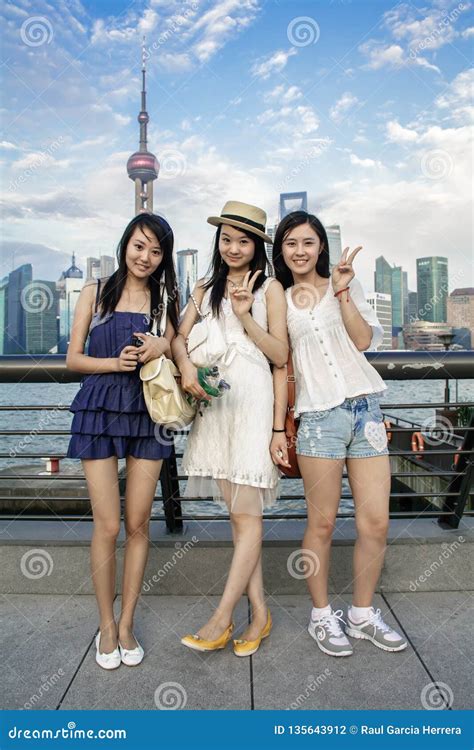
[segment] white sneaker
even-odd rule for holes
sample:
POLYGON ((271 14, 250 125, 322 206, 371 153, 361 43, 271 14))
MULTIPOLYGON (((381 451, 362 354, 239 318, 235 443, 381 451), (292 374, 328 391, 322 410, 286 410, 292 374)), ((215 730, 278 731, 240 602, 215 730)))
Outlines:
POLYGON ((346 634, 359 639, 368 639, 375 645, 381 649, 387 651, 403 651, 407 646, 407 640, 396 631, 383 621, 380 608, 376 610, 371 606, 368 618, 360 623, 356 623, 351 620, 350 613, 350 609, 347 617, 346 634))
POLYGON ((144 651, 142 647, 134 635, 137 645, 134 649, 126 649, 122 647, 119 640, 120 656, 121 660, 125 665, 130 666, 136 666, 141 663, 144 657, 144 651))
POLYGON ((97 664, 104 669, 111 670, 115 669, 120 666, 121 662, 121 657, 120 652, 117 646, 112 652, 108 653, 100 653, 100 639, 101 635, 100 630, 96 636, 95 642, 96 648, 96 657, 95 657, 97 664))
POLYGON ((344 622, 342 618, 342 610, 333 611, 331 608, 331 612, 313 620, 312 615, 308 627, 308 632, 316 641, 319 648, 325 653, 334 656, 348 656, 353 654, 352 646, 341 628, 339 621, 344 622))

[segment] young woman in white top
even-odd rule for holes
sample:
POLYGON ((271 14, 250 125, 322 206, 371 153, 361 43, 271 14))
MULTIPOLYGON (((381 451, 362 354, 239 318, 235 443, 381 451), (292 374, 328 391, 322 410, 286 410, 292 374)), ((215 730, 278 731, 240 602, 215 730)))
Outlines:
MULTIPOLYGON (((371 603, 383 563, 389 518, 390 472, 386 433, 379 402, 386 385, 362 353, 381 344, 383 330, 355 275, 353 263, 361 247, 350 252, 347 247, 330 275, 328 241, 324 227, 315 216, 301 211, 289 214, 278 226, 274 241, 273 259, 277 278, 285 288, 288 307, 288 326, 296 383, 295 416, 300 418, 296 449, 305 490, 308 518, 302 549, 313 606, 308 631, 323 652, 336 656, 349 656, 353 651, 347 636, 367 639, 386 651, 399 651, 407 646, 406 640, 387 625, 371 603), (354 551, 354 582, 352 603, 344 623, 342 610, 333 611, 328 601, 328 574, 331 541, 340 500, 344 462, 353 495, 357 535, 354 551)), ((287 381, 285 368, 274 369, 275 421, 271 450, 276 465, 288 465, 286 437, 283 429, 287 405, 287 381)))
MULTIPOLYGON (((233 630, 233 610, 245 590, 252 605, 252 622, 238 640, 234 640, 234 654, 247 657, 257 650, 262 639, 271 633, 271 616, 265 604, 261 564, 262 512, 275 501, 279 476, 269 454, 273 417, 273 388, 270 362, 281 367, 287 361, 288 351, 285 295, 279 282, 265 275, 268 263, 264 243, 272 241, 265 233, 266 213, 259 208, 235 201, 226 203, 220 216, 210 217, 207 222, 217 226, 210 277, 198 282, 194 291, 195 301, 203 315, 208 315, 213 326, 217 326, 223 341, 223 352, 217 363, 221 375, 231 388, 197 415, 189 434, 182 464, 183 472, 189 476, 186 496, 213 497, 229 509, 234 543, 234 555, 222 598, 211 618, 196 634, 184 636, 181 643, 195 650, 208 651, 223 648, 231 638, 233 630)), ((206 395, 198 381, 196 368, 188 358, 186 340, 199 317, 194 302, 190 300, 173 344, 175 360, 181 372, 183 389, 197 397, 205 399, 206 395)))

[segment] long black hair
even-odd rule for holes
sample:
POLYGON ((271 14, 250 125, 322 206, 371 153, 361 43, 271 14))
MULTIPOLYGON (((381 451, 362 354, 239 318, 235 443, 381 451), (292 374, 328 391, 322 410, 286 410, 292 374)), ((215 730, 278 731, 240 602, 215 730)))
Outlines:
POLYGON ((308 223, 318 236, 320 241, 320 252, 316 266, 316 271, 318 275, 325 278, 329 278, 330 274, 329 261, 329 244, 326 231, 323 225, 317 217, 304 211, 296 211, 288 214, 285 218, 280 221, 275 234, 273 248, 273 264, 275 271, 275 276, 285 289, 293 285, 293 277, 291 272, 284 260, 282 250, 282 244, 288 233, 295 228, 303 224, 308 223))
MULTIPOLYGON (((222 227, 221 223, 216 232, 212 257, 207 274, 211 278, 204 284, 204 290, 211 289, 210 299, 213 315, 219 317, 222 300, 225 294, 226 283, 229 267, 222 257, 219 250, 219 243, 222 227)), ((258 270, 262 271, 256 279, 253 291, 255 291, 262 286, 267 277, 267 271, 269 267, 269 263, 267 258, 264 239, 240 227, 237 228, 255 243, 255 248, 253 257, 249 264, 249 269, 251 272, 251 276, 258 270)))
POLYGON ((110 277, 104 285, 100 298, 100 305, 101 315, 114 311, 121 297, 126 281, 128 271, 126 263, 126 252, 127 246, 136 228, 143 230, 147 229, 152 232, 157 238, 163 253, 162 259, 159 265, 148 278, 148 286, 151 296, 151 317, 149 329, 151 332, 155 318, 159 329, 162 315, 167 314, 176 332, 178 328, 178 299, 176 275, 173 259, 174 236, 171 228, 165 219, 159 215, 148 213, 143 213, 135 216, 126 227, 117 247, 117 253, 118 268, 110 277), (160 283, 163 276, 165 287, 168 295, 167 310, 164 310, 160 283))

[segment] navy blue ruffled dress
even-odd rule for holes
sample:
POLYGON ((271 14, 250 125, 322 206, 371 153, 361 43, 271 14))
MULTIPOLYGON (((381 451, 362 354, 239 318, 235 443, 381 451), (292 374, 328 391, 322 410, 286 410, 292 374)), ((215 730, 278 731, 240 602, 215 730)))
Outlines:
MULTIPOLYGON (((121 458, 131 455, 137 458, 156 460, 167 458, 171 455, 172 441, 170 435, 152 421, 148 413, 143 395, 138 365, 135 371, 89 374, 82 379, 80 388, 70 407, 70 411, 74 414, 71 426, 71 437, 66 457, 85 459, 101 459, 113 456, 121 458)), ((89 356, 101 358, 118 357, 122 349, 131 343, 134 332, 146 332, 149 328, 149 317, 143 313, 114 311, 101 318, 97 312, 93 316, 89 333, 89 356)))

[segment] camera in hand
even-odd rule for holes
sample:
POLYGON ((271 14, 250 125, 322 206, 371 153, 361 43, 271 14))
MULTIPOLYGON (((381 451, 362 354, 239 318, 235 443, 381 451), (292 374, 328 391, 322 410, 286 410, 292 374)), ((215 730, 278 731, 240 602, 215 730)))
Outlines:
POLYGON ((134 346, 139 347, 143 345, 144 343, 144 341, 140 338, 136 336, 133 336, 131 341, 131 345, 134 346))

